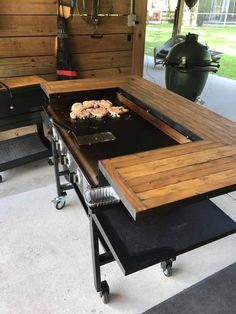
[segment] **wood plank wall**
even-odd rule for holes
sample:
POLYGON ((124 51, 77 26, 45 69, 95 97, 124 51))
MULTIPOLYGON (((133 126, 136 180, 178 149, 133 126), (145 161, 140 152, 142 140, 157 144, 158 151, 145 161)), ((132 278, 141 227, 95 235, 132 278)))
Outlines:
POLYGON ((136 0, 135 10, 139 20, 139 24, 134 27, 128 27, 127 23, 130 10, 130 0, 111 1, 105 1, 100 1, 101 6, 99 12, 103 13, 118 14, 122 16, 101 17, 101 24, 98 26, 97 33, 101 35, 101 38, 92 38, 95 28, 91 23, 86 22, 86 19, 76 15, 71 19, 68 20, 68 27, 70 35, 74 66, 78 73, 79 78, 114 76, 128 74, 138 74, 142 75, 144 38, 145 34, 146 9, 147 7, 146 0, 136 0), (140 48, 141 54, 138 51, 140 48))
MULTIPOLYGON (((98 33, 103 36, 100 38, 92 38, 91 36, 94 32, 94 26, 87 22, 81 16, 75 16, 67 20, 72 52, 74 66, 78 73, 78 78, 110 76, 128 74, 142 74, 146 13, 146 0, 136 0, 135 11, 138 17, 139 23, 136 27, 127 27, 127 19, 130 9, 130 1, 126 0, 112 1, 105 0, 100 1, 102 13, 115 13, 123 16, 102 17, 102 22, 98 28, 98 33)), ((0 78, 37 74, 47 79, 55 79, 56 64, 55 51, 55 41, 57 29, 57 0, 9 0, 0 2, 0 78)))
POLYGON ((55 56, 55 41, 57 30, 57 0, 8 0, 6 1, 0 1, 0 78, 29 75, 43 75, 46 79, 55 74, 56 67, 55 56))

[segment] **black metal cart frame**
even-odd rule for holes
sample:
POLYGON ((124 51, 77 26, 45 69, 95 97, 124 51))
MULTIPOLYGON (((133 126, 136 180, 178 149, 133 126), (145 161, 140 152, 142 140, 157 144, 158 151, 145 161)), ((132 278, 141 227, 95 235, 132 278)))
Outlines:
MULTIPOLYGON (((160 240, 161 248, 155 247, 143 252, 139 255, 135 252, 130 255, 129 251, 132 250, 132 238, 130 247, 124 247, 124 240, 117 235, 117 227, 115 221, 117 217, 124 223, 124 228, 130 229, 131 237, 135 237, 133 230, 134 224, 138 223, 133 220, 125 208, 121 203, 93 208, 89 207, 85 201, 83 196, 77 186, 73 181, 67 184, 61 184, 61 177, 65 176, 68 181, 70 181, 70 172, 64 164, 61 171, 60 164, 61 158, 60 153, 57 149, 57 144, 53 139, 51 140, 57 192, 57 196, 54 201, 56 209, 62 209, 66 202, 65 198, 67 190, 74 189, 78 196, 89 219, 90 225, 90 229, 94 286, 104 303, 108 303, 110 290, 107 282, 102 280, 101 275, 101 267, 116 260, 125 276, 158 263, 160 263, 164 273, 168 277, 172 275, 172 265, 178 255, 182 254, 196 248, 231 234, 236 232, 236 224, 225 214, 208 200, 202 203, 207 209, 208 214, 205 214, 205 210, 195 205, 188 205, 187 210, 178 212, 182 218, 178 221, 172 223, 175 229, 170 232, 170 240, 168 240, 168 232, 163 230, 163 234, 164 241, 160 240), (198 227, 203 223, 206 218, 213 219, 214 223, 217 227, 210 230, 212 226, 206 226, 202 236, 197 237, 190 233, 194 232, 200 228, 190 232, 189 236, 194 238, 186 242, 182 246, 180 243, 184 238, 184 234, 181 228, 185 228, 184 223, 188 222, 188 216, 186 213, 190 211, 190 229, 195 227, 193 221, 199 218, 198 227), (170 245, 174 238, 175 233, 182 233, 177 242, 176 249, 170 245), (99 246, 99 241, 102 245, 105 252, 100 253, 99 246), (119 213, 114 220, 111 216, 115 214, 119 213), (162 244, 169 243, 167 247, 162 244), (183 223, 180 222, 183 218, 183 223)), ((166 221, 165 215, 154 211, 148 215, 153 215, 149 220, 152 224, 152 218, 157 221, 157 233, 160 237, 161 233, 158 230, 162 226, 157 219, 166 221)), ((172 210, 169 215, 170 220, 174 221, 178 219, 177 211, 172 210)), ((143 223, 141 218, 141 231, 149 221, 143 223)))
MULTIPOLYGON (((101 278, 101 266, 116 261, 119 265, 124 273, 126 272, 122 265, 122 264, 112 245, 104 232, 101 227, 98 220, 96 218, 96 210, 91 209, 86 203, 81 193, 77 187, 75 183, 67 184, 62 184, 60 178, 64 176, 68 178, 69 174, 69 170, 60 170, 59 155, 56 148, 56 144, 52 139, 52 153, 53 159, 51 165, 54 165, 54 170, 57 192, 57 196, 53 201, 57 210, 63 209, 66 203, 66 191, 74 189, 79 198, 86 213, 89 219, 92 257, 94 284, 96 290, 104 303, 106 304, 109 302, 109 298, 110 290, 107 281, 103 281, 101 278), (101 243, 105 252, 100 253, 99 246, 99 242, 101 243)), ((165 275, 168 277, 172 275, 172 263, 176 260, 176 256, 162 261, 161 266, 165 275)))

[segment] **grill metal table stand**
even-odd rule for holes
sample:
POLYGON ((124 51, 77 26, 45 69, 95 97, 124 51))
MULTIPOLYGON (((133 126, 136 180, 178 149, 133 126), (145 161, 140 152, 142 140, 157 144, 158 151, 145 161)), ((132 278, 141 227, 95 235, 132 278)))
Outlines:
MULTIPOLYGON (((236 232, 236 223, 209 200, 209 196, 222 194, 235 188, 235 183, 233 163, 234 158, 229 158, 229 171, 225 169, 223 156, 235 156, 236 152, 233 136, 236 126, 221 118, 217 129, 215 124, 219 117, 196 106, 190 102, 137 77, 127 77, 119 83, 115 80, 82 80, 65 83, 63 93, 61 83, 48 83, 45 87, 49 101, 45 111, 51 121, 53 148, 53 157, 58 195, 55 203, 62 201, 58 209, 64 206, 66 189, 74 188, 90 221, 93 270, 95 288, 106 304, 109 300, 109 287, 107 282, 101 279, 100 266, 116 260, 125 276, 160 263, 167 277, 171 275, 173 261, 180 255, 236 232), (184 187, 184 196, 173 189, 173 183, 166 182, 167 190, 160 197, 158 188, 154 191, 155 201, 145 208, 143 203, 139 205, 131 200, 128 193, 127 184, 131 182, 132 176, 125 179, 126 184, 120 184, 121 170, 118 176, 113 175, 120 166, 133 170, 133 157, 136 161, 139 173, 143 175, 142 165, 153 159, 150 166, 157 167, 169 178, 173 169, 166 169, 165 165, 176 161, 174 172, 184 187), (116 104, 130 104, 130 113, 119 120, 108 119, 80 121, 72 122, 69 117, 71 103, 90 99, 110 99, 116 104), (112 142, 83 146, 78 143, 77 136, 107 131, 108 130, 114 134, 118 140, 112 142), (185 106, 203 123, 203 129, 198 130, 199 124, 191 121, 191 134, 199 134, 200 138, 193 137, 186 143, 185 136, 189 126, 189 117, 185 111, 185 106), (199 154, 208 167, 207 173, 217 180, 208 180, 207 188, 199 184, 206 182, 199 160, 199 154), (189 187, 187 178, 189 166, 193 167, 197 179, 189 187), (159 124, 166 123, 161 130, 149 121, 159 124), (70 183, 65 185, 60 182, 63 175, 70 183), (218 153, 217 166, 217 177, 215 173, 215 157, 218 153), (176 107, 182 112, 176 124, 177 115, 176 107), (99 241, 104 248, 105 254, 99 251, 99 241), (146 104, 148 100, 151 104, 142 109, 142 104, 146 104), (189 163, 189 156, 193 156, 193 163, 189 163), (231 175, 221 177, 225 171, 231 175), (164 160, 163 165, 159 165, 159 160, 164 160), (104 89, 100 90, 93 89, 97 86, 104 89), (177 146, 175 139, 183 146, 177 146), (164 115, 165 107, 169 116, 164 115), (137 117, 131 109, 139 113, 137 117), (180 158, 184 164, 177 162, 180 158), (215 143, 216 134, 219 140, 215 143), (138 135, 137 130, 143 130, 138 135), (149 111, 149 106, 154 111, 149 111), (173 138, 167 135, 172 134, 173 138)), ((158 185, 158 173, 154 173, 154 183, 158 185)), ((138 193, 132 193, 136 202, 138 193)), ((149 176, 143 182, 149 184, 149 176)), ((178 187, 179 182, 174 183, 178 187)))
MULTIPOLYGON (((57 192, 57 196, 52 201, 56 209, 60 210, 63 209, 66 204, 66 191, 74 189, 78 196, 89 219, 90 225, 91 246, 94 282, 95 288, 102 300, 106 305, 109 301, 109 296, 110 290, 107 281, 101 281, 101 266, 109 263, 115 261, 116 254, 110 242, 106 240, 106 234, 102 231, 99 230, 94 218, 98 209, 99 212, 100 207, 94 209, 88 206, 88 205, 85 201, 84 197, 77 186, 78 180, 70 171, 67 166, 68 162, 67 156, 62 153, 61 147, 62 143, 59 138, 57 133, 53 129, 53 123, 49 122, 51 129, 52 161, 51 165, 54 165, 54 170, 57 192), (99 240, 102 245, 105 252, 101 253, 99 251, 99 240), (64 184, 60 183, 63 176, 69 183, 64 184), (64 169, 60 169, 61 166, 64 169)), ((169 278, 172 274, 172 264, 176 259, 176 257, 172 257, 161 262, 161 267, 164 274, 169 278)))
POLYGON ((61 184, 61 177, 63 176, 67 176, 69 175, 69 171, 65 170, 60 171, 59 166, 59 160, 60 156, 62 162, 62 157, 58 152, 57 147, 58 143, 57 142, 53 137, 51 141, 52 149, 52 164, 50 165, 54 165, 54 171, 56 183, 57 193, 57 197, 54 198, 52 202, 54 203, 56 209, 60 210, 61 209, 65 206, 66 202, 66 198, 65 198, 67 194, 66 191, 74 188, 72 187, 74 186, 67 184, 61 184))
POLYGON ((121 202, 114 204, 101 206, 93 208, 86 203, 85 198, 78 187, 78 180, 72 171, 68 168, 68 157, 65 153, 66 146, 60 137, 56 136, 54 131, 52 131, 51 143, 52 141, 53 162, 55 173, 57 192, 57 196, 53 201, 57 209, 62 209, 66 202, 65 198, 67 190, 74 189, 78 196, 89 219, 90 227, 93 272, 95 288, 102 300, 105 304, 109 302, 110 289, 106 280, 102 280, 101 275, 101 266, 116 260, 124 274, 128 275, 158 263, 160 264, 164 274, 168 277, 172 276, 172 266, 177 256, 186 252, 233 233, 236 232, 236 224, 218 208, 208 200, 203 201, 186 206, 181 209, 167 211, 167 213, 161 213, 155 211, 139 221, 134 221, 126 209, 121 202), (61 178, 63 176, 70 182, 67 184, 61 184, 61 178), (100 253, 99 246, 99 241, 104 249, 105 253, 100 253), (213 223, 204 226, 205 222, 211 220, 213 223), (150 233, 146 228, 151 229, 150 233), (125 239, 126 234, 129 236, 125 239), (152 246, 147 246, 147 243, 152 246))

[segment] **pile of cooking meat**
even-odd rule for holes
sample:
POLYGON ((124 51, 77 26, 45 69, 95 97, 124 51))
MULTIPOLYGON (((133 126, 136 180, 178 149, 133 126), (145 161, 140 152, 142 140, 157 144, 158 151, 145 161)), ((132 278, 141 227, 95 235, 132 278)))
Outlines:
POLYGON ((98 118, 102 118, 108 115, 112 116, 113 117, 119 117, 120 115, 130 111, 122 106, 113 106, 112 102, 111 101, 102 99, 104 100, 89 100, 85 101, 82 103, 74 103, 71 108, 70 117, 73 119, 77 119, 98 118))

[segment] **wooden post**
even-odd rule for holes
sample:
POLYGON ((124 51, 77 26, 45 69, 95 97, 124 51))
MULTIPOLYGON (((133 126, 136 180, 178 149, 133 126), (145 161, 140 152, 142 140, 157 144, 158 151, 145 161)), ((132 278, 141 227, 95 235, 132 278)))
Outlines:
POLYGON ((134 14, 136 14, 138 23, 134 27, 133 43, 132 62, 132 74, 138 75, 142 76, 143 72, 144 51, 145 45, 145 38, 146 22, 147 4, 147 0, 136 0, 135 3, 135 10, 134 14))
POLYGON ((184 5, 185 1, 183 0, 178 0, 177 7, 176 7, 174 23, 172 35, 173 37, 179 35, 181 33, 182 21, 183 21, 184 5))

